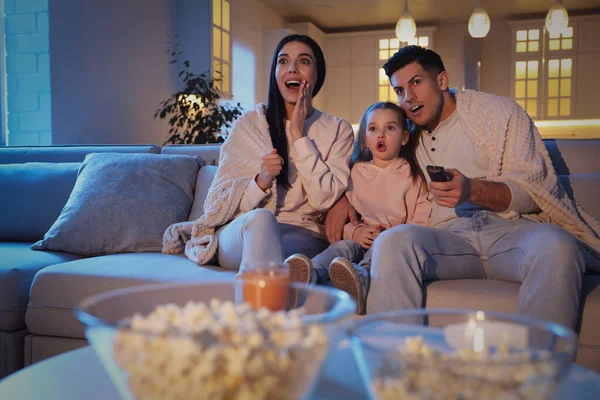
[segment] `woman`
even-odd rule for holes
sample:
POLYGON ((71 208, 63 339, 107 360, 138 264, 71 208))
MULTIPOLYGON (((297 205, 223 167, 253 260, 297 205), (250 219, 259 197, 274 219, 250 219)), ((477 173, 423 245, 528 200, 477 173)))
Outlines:
MULTIPOLYGON (((325 61, 321 49, 313 39, 304 35, 290 35, 281 40, 274 53, 270 76, 268 105, 260 104, 252 111, 246 113, 236 122, 229 137, 222 147, 218 170, 209 190, 205 204, 205 214, 193 223, 182 223, 171 226, 165 234, 163 253, 180 252, 191 230, 191 237, 185 245, 186 256, 199 265, 215 261, 223 268, 235 270, 244 266, 267 261, 282 262, 286 256, 299 252, 311 257, 323 251, 328 244, 324 236, 322 214, 330 208, 347 187, 350 172, 349 165, 353 143, 353 132, 349 123, 315 109, 312 105, 312 99, 322 87, 325 76, 325 61)), ((297 271, 291 268, 292 280, 309 282, 311 272, 306 270, 297 271)))

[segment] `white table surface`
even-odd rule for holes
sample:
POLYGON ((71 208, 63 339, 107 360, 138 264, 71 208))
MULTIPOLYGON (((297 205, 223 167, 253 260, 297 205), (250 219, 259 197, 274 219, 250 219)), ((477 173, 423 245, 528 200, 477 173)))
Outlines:
MULTIPOLYGON (((90 346, 59 355, 35 364, 0 380, 0 400, 75 400, 79 399, 92 400, 118 400, 119 396, 103 367, 90 346)), ((342 344, 338 350, 334 351, 328 359, 324 371, 310 399, 314 400, 331 399, 345 399, 349 400, 366 398, 362 381, 359 376, 353 356, 347 345, 342 344)), ((560 386, 556 399, 600 400, 600 375, 577 365, 573 365, 566 378, 560 386)))

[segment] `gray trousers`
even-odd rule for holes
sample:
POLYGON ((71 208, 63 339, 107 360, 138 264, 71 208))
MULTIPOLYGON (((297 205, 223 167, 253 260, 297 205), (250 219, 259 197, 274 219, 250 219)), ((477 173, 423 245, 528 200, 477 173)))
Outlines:
POLYGON ((400 225, 381 233, 374 243, 371 273, 371 284, 367 304, 368 313, 423 307, 423 282, 444 279, 495 279, 521 283, 518 302, 518 312, 531 317, 559 323, 575 329, 578 316, 582 281, 585 265, 583 254, 575 237, 556 225, 535 222, 524 219, 504 219, 491 212, 479 211, 471 217, 458 218, 439 229, 410 225, 400 225))
POLYGON ((286 257, 297 252, 312 257, 327 248, 328 243, 322 236, 305 228, 289 224, 280 224, 272 213, 263 208, 252 210, 239 216, 229 223, 218 230, 216 234, 219 242, 218 249, 218 264, 225 269, 234 270, 242 269, 246 266, 268 262, 282 263, 286 257))

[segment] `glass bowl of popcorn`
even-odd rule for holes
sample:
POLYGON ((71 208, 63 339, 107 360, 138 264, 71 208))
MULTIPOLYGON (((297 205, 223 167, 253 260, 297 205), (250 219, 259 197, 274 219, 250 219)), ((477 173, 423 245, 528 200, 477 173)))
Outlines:
POLYGON ((299 284, 290 284, 285 308, 276 312, 264 307, 255 309, 240 296, 241 281, 190 284, 172 283, 149 284, 107 292, 85 299, 76 311, 77 316, 86 328, 86 336, 108 373, 123 399, 300 399, 310 393, 331 346, 344 331, 340 328, 342 321, 354 314, 355 304, 346 293, 330 288, 299 284))
POLYGON ((551 399, 557 385, 574 359, 577 343, 576 333, 563 326, 510 314, 465 310, 420 310, 395 311, 368 316, 352 324, 349 329, 351 345, 359 370, 371 399, 385 400, 392 399, 551 399))

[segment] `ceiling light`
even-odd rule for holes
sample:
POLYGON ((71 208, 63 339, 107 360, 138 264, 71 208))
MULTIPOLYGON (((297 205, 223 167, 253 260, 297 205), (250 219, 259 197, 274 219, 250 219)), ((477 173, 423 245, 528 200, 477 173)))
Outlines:
POLYGON ((556 0, 555 2, 548 12, 546 17, 545 24, 546 28, 549 33, 550 37, 559 37, 563 30, 568 27, 568 14, 566 9, 563 5, 561 0, 556 0))
POLYGON ((488 14, 480 4, 480 1, 478 1, 477 6, 470 17, 468 25, 468 30, 470 34, 473 38, 481 38, 485 37, 488 33, 490 29, 490 19, 488 14))
POLYGON ((401 15, 401 16, 396 25, 396 34, 397 38, 401 41, 406 42, 410 41, 416 34, 416 24, 414 18, 410 14, 408 8, 408 0, 406 0, 404 10, 401 15))

